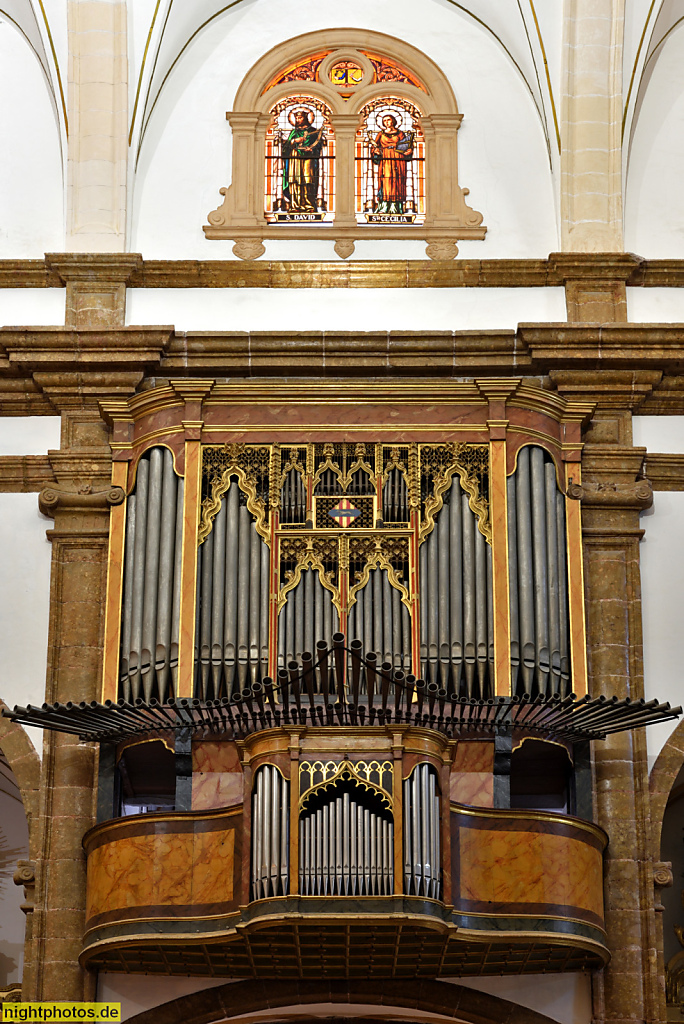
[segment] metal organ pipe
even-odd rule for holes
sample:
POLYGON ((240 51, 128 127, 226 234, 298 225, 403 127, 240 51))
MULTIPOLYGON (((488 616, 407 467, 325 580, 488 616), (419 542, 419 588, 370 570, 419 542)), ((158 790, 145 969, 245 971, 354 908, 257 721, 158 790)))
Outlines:
POLYGON ((569 644, 569 608, 566 557, 565 496, 557 486, 555 465, 550 455, 538 446, 526 446, 518 452, 517 468, 507 481, 508 509, 512 679, 514 690, 519 693, 567 694, 570 689, 569 644))
POLYGON ((268 547, 258 533, 249 509, 240 503, 240 493, 237 481, 233 479, 214 520, 211 531, 198 551, 198 589, 199 593, 196 650, 196 696, 206 699, 228 696, 258 681, 267 674, 268 646, 268 580, 270 556, 268 547))
POLYGON ((358 639, 361 643, 364 654, 375 653, 379 663, 387 662, 396 670, 411 671, 411 627, 409 611, 401 600, 401 593, 391 585, 386 569, 371 569, 367 583, 356 595, 356 600, 349 610, 347 635, 349 640, 358 639))
POLYGON ((252 801, 251 850, 251 867, 252 899, 258 899, 287 895, 289 888, 289 783, 275 766, 267 764, 257 769, 252 801))
POLYGON ((304 652, 314 653, 318 640, 325 640, 328 649, 332 647, 332 637, 338 627, 338 614, 332 603, 332 594, 322 585, 317 570, 303 569, 297 586, 286 594, 286 602, 279 615, 278 626, 278 668, 287 668, 292 660, 300 664, 304 652))
POLYGON ((180 597, 180 565, 183 511, 183 481, 175 474, 172 453, 164 447, 154 447, 144 454, 138 464, 135 488, 127 503, 121 640, 120 695, 128 700, 156 698, 163 701, 170 695, 177 671, 180 597))
POLYGON ((470 508, 467 494, 463 491, 458 476, 454 475, 433 530, 421 546, 419 556, 421 640, 421 671, 424 678, 451 692, 470 697, 486 697, 490 694, 493 668, 493 622, 491 549, 478 527, 477 518, 470 508))
POLYGON ((406 894, 439 899, 441 892, 440 806, 435 769, 427 763, 417 765, 409 778, 404 781, 404 885, 406 894))
POLYGON ((329 895, 344 896, 367 895, 391 895, 394 890, 394 830, 389 811, 373 798, 336 786, 324 792, 323 804, 314 809, 305 809, 300 816, 299 880, 301 895, 329 895), (369 807, 368 802, 377 803, 377 807, 369 807))

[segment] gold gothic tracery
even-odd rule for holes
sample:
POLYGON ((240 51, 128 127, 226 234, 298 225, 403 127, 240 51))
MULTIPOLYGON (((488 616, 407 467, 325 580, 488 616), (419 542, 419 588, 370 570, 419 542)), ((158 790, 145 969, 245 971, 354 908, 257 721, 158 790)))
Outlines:
POLYGON ((352 780, 368 790, 377 794, 388 809, 392 810, 393 766, 391 761, 372 760, 368 761, 361 760, 352 762, 345 758, 341 763, 330 760, 326 762, 321 760, 301 762, 299 768, 300 797, 299 802, 300 811, 304 809, 310 798, 315 794, 336 784, 338 780, 348 779, 352 780))

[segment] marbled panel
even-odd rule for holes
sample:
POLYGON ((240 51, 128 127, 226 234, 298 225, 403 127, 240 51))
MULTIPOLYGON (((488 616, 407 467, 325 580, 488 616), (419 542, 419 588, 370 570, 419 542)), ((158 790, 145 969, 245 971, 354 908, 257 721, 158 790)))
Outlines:
POLYGON ((192 767, 193 773, 222 773, 241 772, 240 756, 235 743, 229 741, 219 742, 202 741, 192 744, 192 767))
POLYGON ((232 900, 233 894, 235 830, 224 832, 199 833, 194 835, 193 851, 191 904, 207 904, 232 900))
POLYGON ((463 899, 494 904, 542 904, 576 907, 602 916, 602 856, 599 850, 574 839, 545 832, 532 832, 459 828, 460 865, 460 894, 463 899))
POLYGON ((210 772, 205 774, 199 773, 193 773, 192 782, 192 810, 203 810, 240 805, 243 801, 243 795, 244 781, 242 773, 233 772, 225 773, 210 772))
POLYGON ((478 772, 456 773, 452 772, 450 776, 450 797, 451 801, 462 804, 489 808, 493 807, 493 774, 489 772, 478 772))
MULTIPOLYGON (((197 822, 195 831, 187 830, 181 833, 163 832, 122 838, 96 847, 88 856, 87 920, 107 912, 151 906, 186 906, 195 904, 220 903, 233 900, 235 828, 203 829, 204 822, 197 822)), ((161 822, 167 828, 170 822, 161 822)))
POLYGON ((478 741, 474 742, 464 741, 458 741, 456 751, 452 765, 452 772, 458 773, 475 772, 493 772, 494 756, 494 743, 490 741, 478 741))

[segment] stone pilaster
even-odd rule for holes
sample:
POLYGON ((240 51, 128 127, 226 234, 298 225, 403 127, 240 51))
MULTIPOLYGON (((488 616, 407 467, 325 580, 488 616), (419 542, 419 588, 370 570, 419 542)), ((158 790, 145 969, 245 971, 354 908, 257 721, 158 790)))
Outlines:
POLYGON ((66 284, 65 325, 72 328, 87 327, 121 327, 125 326, 126 286, 132 275, 142 268, 142 254, 130 253, 77 254, 63 253, 59 254, 46 254, 46 264, 66 284))
MULTIPOLYGON (((54 480, 39 494, 40 511, 54 519, 54 528, 47 532, 52 544, 51 591, 46 696, 47 701, 94 700, 100 693, 110 507, 124 500, 122 489, 111 487, 111 459, 107 429, 100 417, 95 394, 85 395, 77 382, 57 373, 43 382, 55 407, 62 411, 61 449, 48 454, 54 480)), ((81 843, 84 832, 95 823, 97 748, 65 734, 45 733, 39 832, 35 877, 35 903, 31 933, 27 938, 27 959, 41 967, 27 976, 23 994, 24 1000, 86 1000, 94 997, 94 977, 79 967, 85 917, 85 861, 81 843)), ((94 392, 112 393, 101 379, 88 381, 94 392)))
POLYGON ((561 111, 561 233, 563 250, 574 252, 614 252, 623 250, 622 209, 622 159, 621 136, 622 104, 622 50, 624 27, 624 0, 568 0, 564 5, 564 78, 561 111))
POLYGON ((128 140, 128 103, 127 6, 125 0, 69 0, 67 7, 69 52, 68 95, 69 132, 67 184, 67 247, 74 252, 121 252, 125 249, 128 140))
MULTIPOLYGON (((591 692, 635 699, 643 698, 643 671, 639 544, 642 533, 638 514, 652 504, 652 485, 642 477, 646 449, 632 447, 631 415, 661 378, 656 371, 557 371, 551 376, 562 395, 594 401, 598 407, 585 435, 586 442, 582 462, 582 484, 571 486, 568 495, 582 501, 588 664, 591 692)), ((654 902, 654 874, 649 825, 648 768, 643 730, 619 735, 594 744, 597 821, 611 837, 605 859, 605 887, 606 927, 612 958, 609 966, 594 976, 594 1021, 598 1024, 629 1024, 664 1020, 664 999, 657 971, 658 932, 654 902)))

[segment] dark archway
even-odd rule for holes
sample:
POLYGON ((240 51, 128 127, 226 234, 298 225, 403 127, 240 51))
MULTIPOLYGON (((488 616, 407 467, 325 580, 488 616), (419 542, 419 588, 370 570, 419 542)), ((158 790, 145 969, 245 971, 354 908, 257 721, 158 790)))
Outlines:
MULTIPOLYGON (((306 1007, 313 1004, 338 1004, 340 1020, 360 1022, 368 1019, 367 1010, 368 1006, 400 1008, 422 1014, 440 1015, 469 1024, 555 1024, 549 1017, 501 998, 456 984, 427 979, 388 979, 323 981, 282 981, 271 979, 242 981, 198 992, 169 1002, 129 1018, 129 1024, 210 1024, 270 1009, 275 1011, 303 1007, 302 1017, 309 1021, 316 1018, 306 1007)), ((324 1018, 330 1022, 331 1016, 328 1010, 324 1018)))

